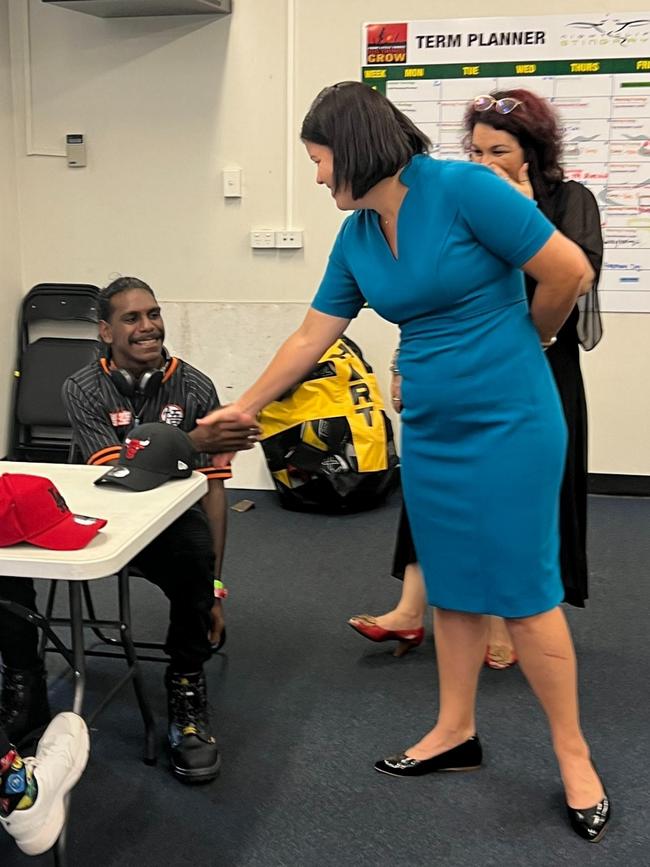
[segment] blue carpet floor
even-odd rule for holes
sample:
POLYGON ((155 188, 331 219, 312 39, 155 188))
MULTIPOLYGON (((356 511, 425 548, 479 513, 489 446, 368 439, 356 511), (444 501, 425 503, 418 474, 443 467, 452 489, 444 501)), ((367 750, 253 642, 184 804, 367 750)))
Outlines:
MULTIPOLYGON (((650 499, 590 498, 591 599, 586 611, 568 609, 580 661, 583 724, 613 803, 614 820, 598 847, 579 840, 567 828, 559 779, 542 714, 517 668, 502 672, 484 671, 479 690, 479 727, 487 758, 480 772, 400 780, 376 774, 371 765, 379 757, 408 746, 433 724, 436 711, 436 677, 430 631, 425 644, 399 661, 387 646, 366 642, 346 625, 348 615, 366 611, 378 613, 393 605, 400 585, 388 576, 399 506, 398 498, 374 512, 338 518, 281 511, 272 493, 255 493, 255 510, 231 515, 225 574, 232 594, 227 604, 228 640, 224 652, 210 662, 207 676, 224 760, 221 778, 206 787, 185 787, 170 776, 164 751, 165 707, 162 666, 144 662, 145 679, 158 720, 161 755, 156 768, 141 763, 141 724, 130 687, 98 718, 92 734, 92 760, 74 794, 69 835, 70 867, 468 867, 642 866, 650 864, 650 835, 647 818, 650 729, 648 615, 650 608, 650 499)), ((166 609, 161 593, 141 580, 133 581, 133 606, 139 638, 157 640, 165 633, 166 609)), ((121 663, 91 659, 88 708, 111 683, 121 663)), ((1 867, 51 866, 53 857, 26 858, 4 836, 0 837, 1 867)), ((49 657, 54 707, 65 708, 71 691, 58 659, 49 657)), ((99 581, 95 595, 105 612, 114 594, 111 584, 99 581)))

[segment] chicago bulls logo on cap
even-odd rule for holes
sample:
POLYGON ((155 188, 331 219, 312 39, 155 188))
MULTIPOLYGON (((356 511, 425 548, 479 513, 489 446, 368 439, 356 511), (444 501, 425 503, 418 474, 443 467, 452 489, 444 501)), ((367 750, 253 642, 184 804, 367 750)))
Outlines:
POLYGON ((131 460, 135 457, 138 452, 150 445, 151 439, 143 440, 132 437, 127 437, 124 442, 124 455, 126 459, 131 460))

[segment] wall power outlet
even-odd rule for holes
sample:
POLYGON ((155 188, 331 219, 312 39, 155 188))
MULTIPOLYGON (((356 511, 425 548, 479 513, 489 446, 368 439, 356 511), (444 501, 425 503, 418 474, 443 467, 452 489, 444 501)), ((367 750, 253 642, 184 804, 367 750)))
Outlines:
POLYGON ((303 230, 285 230, 283 231, 276 231, 275 236, 275 246, 278 248, 287 248, 294 249, 303 247, 303 230))

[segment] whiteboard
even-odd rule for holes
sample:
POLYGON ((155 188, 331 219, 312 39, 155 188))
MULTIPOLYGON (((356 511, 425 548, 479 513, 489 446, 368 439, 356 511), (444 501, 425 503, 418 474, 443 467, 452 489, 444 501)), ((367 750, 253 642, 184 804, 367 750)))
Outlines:
POLYGON ((581 182, 592 191, 600 207, 605 247, 603 271, 599 290, 601 307, 606 312, 650 312, 650 13, 577 13, 572 15, 438 20, 363 24, 362 80, 381 91, 432 139, 434 158, 465 159, 462 120, 468 102, 475 96, 499 89, 526 88, 549 99, 560 116, 564 142, 563 165, 566 177, 581 182))

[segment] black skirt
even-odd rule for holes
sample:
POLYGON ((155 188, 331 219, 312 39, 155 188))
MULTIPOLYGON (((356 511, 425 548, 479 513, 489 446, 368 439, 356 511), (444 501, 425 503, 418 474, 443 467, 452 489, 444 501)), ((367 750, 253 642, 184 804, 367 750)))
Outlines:
POLYGON ((579 355, 580 350, 576 330, 578 314, 576 309, 559 333, 557 342, 547 350, 547 357, 552 369, 563 407, 568 430, 568 441, 565 470, 560 496, 560 556, 561 574, 565 590, 565 601, 577 607, 583 607, 588 595, 588 575, 586 545, 587 507, 587 408, 579 355))
POLYGON ((403 580, 406 567, 409 565, 417 562, 417 558, 411 533, 409 521, 404 505, 402 505, 393 560, 392 575, 400 580, 403 580))

